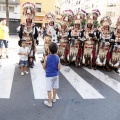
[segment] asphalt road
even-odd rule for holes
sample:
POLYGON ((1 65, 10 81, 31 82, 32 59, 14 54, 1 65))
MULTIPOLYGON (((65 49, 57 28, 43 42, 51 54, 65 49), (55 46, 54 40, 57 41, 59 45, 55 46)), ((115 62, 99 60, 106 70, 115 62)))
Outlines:
POLYGON ((18 38, 16 36, 12 36, 9 45, 10 46, 9 59, 6 59, 5 56, 0 61, 0 66, 1 64, 0 71, 0 120, 120 120, 120 76, 113 71, 109 72, 104 71, 100 69, 96 71, 85 68, 77 68, 73 65, 69 66, 62 66, 60 73, 60 87, 57 92, 58 98, 57 102, 53 104, 53 107, 51 108, 46 107, 43 103, 46 98, 45 84, 44 79, 44 71, 41 66, 40 60, 42 56, 43 48, 43 42, 44 41, 40 40, 40 45, 36 47, 38 48, 37 55, 37 60, 33 69, 29 69, 29 74, 24 76, 20 76, 20 70, 18 64, 19 58, 17 54, 19 48, 17 45, 18 38))

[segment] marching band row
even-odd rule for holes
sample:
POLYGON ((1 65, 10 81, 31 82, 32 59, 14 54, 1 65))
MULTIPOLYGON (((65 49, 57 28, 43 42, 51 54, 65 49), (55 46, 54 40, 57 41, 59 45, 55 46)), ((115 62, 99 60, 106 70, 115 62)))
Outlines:
MULTIPOLYGON (((67 10, 63 11, 62 15, 60 20, 56 22, 55 17, 55 15, 51 12, 46 13, 45 18, 48 23, 47 32, 47 34, 44 39, 44 55, 48 55, 49 53, 49 46, 50 42, 54 42, 58 44, 58 55, 60 58, 62 64, 64 65, 68 65, 72 62, 74 62, 76 66, 81 67, 84 65, 90 68, 91 69, 92 68, 96 69, 97 66, 102 66, 108 70, 115 69, 120 73, 120 18, 119 16, 116 25, 116 30, 115 32, 111 32, 111 27, 110 27, 112 23, 111 18, 107 16, 103 17, 100 21, 100 23, 98 22, 98 18, 100 15, 100 13, 98 9, 94 9, 91 13, 87 13, 83 10, 81 10, 74 15, 75 14, 71 11, 73 10, 67 10), (70 26, 74 21, 74 28, 70 30, 70 26)), ((23 14, 26 19, 26 23, 25 23, 21 25, 19 34, 20 40, 25 39, 30 50, 29 58, 29 62, 32 66, 34 59, 35 61, 36 44, 35 42, 38 36, 37 31, 35 25, 32 21, 35 15, 35 5, 32 3, 28 2, 24 4, 23 5, 23 14)))
POLYGON ((54 14, 50 12, 46 14, 46 20, 47 18, 49 24, 48 28, 47 35, 44 40, 44 44, 45 54, 48 54, 48 48, 49 44, 52 40, 54 42, 58 41, 59 42, 58 47, 58 54, 60 58, 62 64, 67 65, 68 65, 72 62, 74 62, 76 66, 80 67, 83 65, 87 66, 87 67, 96 69, 97 66, 102 66, 108 70, 108 71, 112 69, 112 68, 120 72, 120 22, 120 16, 118 19, 116 25, 117 28, 115 33, 110 30, 111 21, 110 17, 106 16, 101 19, 99 24, 97 19, 100 15, 100 11, 96 9, 92 11, 92 14, 89 14, 82 10, 80 11, 79 11, 75 16, 71 10, 67 10, 63 12, 59 25, 57 22, 57 26, 59 30, 59 31, 57 35, 57 39, 55 39, 55 23, 55 19, 54 14), (73 20, 74 20, 74 28, 70 31, 69 27, 73 20))

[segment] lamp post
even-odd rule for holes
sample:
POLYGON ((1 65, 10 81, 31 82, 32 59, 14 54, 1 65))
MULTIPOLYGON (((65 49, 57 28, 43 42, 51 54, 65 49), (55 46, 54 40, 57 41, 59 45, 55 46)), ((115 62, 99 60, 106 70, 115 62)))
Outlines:
POLYGON ((9 29, 9 9, 8 4, 8 0, 6 0, 6 13, 7 25, 9 29))

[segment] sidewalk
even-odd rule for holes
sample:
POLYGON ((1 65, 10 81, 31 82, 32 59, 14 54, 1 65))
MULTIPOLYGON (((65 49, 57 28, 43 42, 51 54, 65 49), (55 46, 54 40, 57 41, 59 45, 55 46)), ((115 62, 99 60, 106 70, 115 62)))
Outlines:
MULTIPOLYGON (((4 46, 3 49, 2 54, 3 56, 1 60, 0 58, 0 67, 4 65, 4 66, 8 66, 9 68, 9 65, 14 65, 12 64, 16 65, 15 64, 17 65, 19 60, 19 55, 18 54, 19 48, 18 44, 19 38, 17 35, 12 36, 14 35, 11 35, 9 41, 8 45, 9 47, 9 52, 8 53, 9 57, 7 60, 6 55, 5 51, 6 53, 4 46)), ((37 47, 37 52, 36 56, 37 54, 37 59, 39 59, 39 61, 42 59, 43 55, 43 50, 44 52, 43 48, 44 42, 42 38, 39 38, 39 45, 35 47, 37 47)))

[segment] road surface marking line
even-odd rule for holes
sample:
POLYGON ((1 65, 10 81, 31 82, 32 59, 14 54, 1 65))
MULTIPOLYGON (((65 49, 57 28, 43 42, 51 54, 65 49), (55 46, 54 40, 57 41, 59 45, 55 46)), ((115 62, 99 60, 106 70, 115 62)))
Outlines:
POLYGON ((67 66, 61 66, 61 67, 60 71, 63 75, 70 83, 82 97, 84 99, 104 99, 104 97, 94 88, 81 77, 69 67, 67 66))
POLYGON ((120 94, 120 83, 114 79, 109 77, 109 76, 103 73, 98 70, 88 69, 89 68, 84 68, 84 69, 98 79, 104 83, 108 86, 110 87, 114 90, 120 94))
POLYGON ((2 98, 9 99, 10 97, 12 85, 14 74, 15 69, 15 65, 9 65, 11 66, 7 65, 9 66, 2 66, 0 69, 0 98, 2 98))

